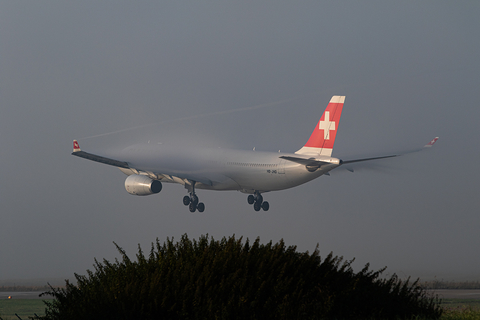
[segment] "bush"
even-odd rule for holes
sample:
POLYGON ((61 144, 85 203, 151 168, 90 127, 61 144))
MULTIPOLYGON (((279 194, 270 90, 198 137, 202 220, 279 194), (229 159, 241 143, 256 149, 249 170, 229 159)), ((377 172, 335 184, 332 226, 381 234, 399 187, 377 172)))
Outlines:
POLYGON ((122 257, 122 261, 109 262, 105 260, 101 263, 95 260, 95 272, 87 270, 87 276, 75 274, 77 284, 66 283, 66 288, 51 288, 43 295, 52 295, 55 299, 47 304, 45 319, 351 319, 386 319, 409 318, 416 316, 438 319, 442 312, 436 298, 427 296, 426 291, 416 282, 402 281, 395 275, 388 279, 378 278, 385 269, 374 272, 369 270, 368 264, 358 273, 353 272, 351 265, 354 260, 345 262, 331 253, 322 261, 319 255, 318 246, 312 254, 297 252, 295 246, 286 247, 283 241, 263 245, 258 238, 251 244, 248 239, 242 245, 242 238, 238 239, 234 236, 217 241, 204 235, 198 241, 190 239, 185 235, 176 243, 169 239, 162 245, 157 240, 146 257, 139 246, 135 261, 130 260, 125 251, 115 244, 122 257))

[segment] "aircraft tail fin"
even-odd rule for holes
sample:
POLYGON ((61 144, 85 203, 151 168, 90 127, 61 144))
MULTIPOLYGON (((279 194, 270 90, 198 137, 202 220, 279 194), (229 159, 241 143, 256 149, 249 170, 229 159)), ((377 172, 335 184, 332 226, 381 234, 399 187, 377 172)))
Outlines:
POLYGON ((326 156, 331 156, 338 127, 345 99, 345 96, 333 96, 306 144, 302 148, 294 153, 298 154, 317 156, 319 155, 326 156))

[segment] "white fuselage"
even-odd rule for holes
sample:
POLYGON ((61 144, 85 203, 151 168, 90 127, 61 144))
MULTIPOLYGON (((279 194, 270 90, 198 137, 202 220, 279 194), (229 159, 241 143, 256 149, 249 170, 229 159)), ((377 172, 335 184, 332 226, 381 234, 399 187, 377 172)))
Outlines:
POLYGON ((144 174, 164 182, 174 182, 184 184, 189 184, 194 181, 196 188, 215 190, 238 190, 246 193, 275 191, 294 187, 307 182, 318 177, 339 166, 338 159, 325 157, 326 162, 335 162, 322 166, 314 172, 307 171, 305 165, 279 158, 283 156, 299 156, 291 153, 249 151, 222 149, 180 148, 162 144, 139 144, 124 149, 119 156, 129 164, 132 169, 120 169, 127 174, 144 174))
MULTIPOLYGON (((270 206, 268 202, 263 200, 261 193, 291 188, 312 180, 342 165, 366 161, 395 157, 399 154, 353 159, 344 161, 331 157, 346 96, 333 96, 306 143, 294 153, 266 152, 223 149, 207 149, 151 143, 134 145, 110 155, 98 155, 81 150, 77 140, 73 141, 73 155, 93 161, 117 167, 128 176, 125 181, 125 190, 132 195, 144 196, 159 193, 162 189, 162 182, 183 184, 190 194, 183 197, 183 203, 192 212, 205 210, 205 204, 201 202, 195 192, 195 188, 214 190, 237 190, 249 194, 247 201, 257 211, 261 210, 268 211, 270 206)), ((430 147, 437 141, 437 137, 424 147, 430 147)))

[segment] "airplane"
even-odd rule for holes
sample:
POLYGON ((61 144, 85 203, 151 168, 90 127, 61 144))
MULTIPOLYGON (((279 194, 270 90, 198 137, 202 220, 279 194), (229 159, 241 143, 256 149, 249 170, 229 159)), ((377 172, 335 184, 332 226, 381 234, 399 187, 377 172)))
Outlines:
MULTIPOLYGON (((117 167, 128 176, 125 181, 125 188, 128 193, 139 196, 158 194, 162 189, 162 183, 178 183, 184 185, 188 193, 183 199, 183 203, 193 213, 197 210, 202 213, 206 208, 196 195, 196 189, 219 190, 235 190, 248 194, 247 201, 257 211, 269 211, 269 203, 263 200, 262 194, 267 192, 288 189, 308 182, 323 175, 329 175, 330 171, 343 165, 358 162, 396 157, 402 154, 393 154, 382 156, 348 160, 332 157, 333 148, 345 99, 345 96, 333 96, 305 145, 294 153, 269 152, 223 149, 180 148, 172 145, 157 143, 135 144, 122 150, 112 158, 101 155, 92 154, 81 150, 77 140, 73 141, 73 155, 90 160, 117 167)), ((438 136, 422 148, 411 152, 419 151, 433 146, 438 136)))

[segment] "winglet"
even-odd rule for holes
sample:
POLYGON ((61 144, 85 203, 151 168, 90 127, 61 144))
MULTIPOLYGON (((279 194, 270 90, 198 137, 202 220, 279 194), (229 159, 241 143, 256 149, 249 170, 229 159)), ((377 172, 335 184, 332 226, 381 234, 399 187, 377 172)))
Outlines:
POLYGON ((424 148, 428 148, 433 146, 439 138, 440 137, 435 137, 434 139, 429 142, 429 143, 424 146, 424 148))
POLYGON ((77 141, 78 140, 73 140, 73 152, 77 152, 81 151, 81 150, 77 141))

